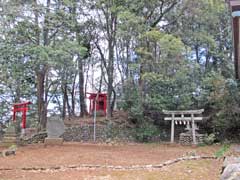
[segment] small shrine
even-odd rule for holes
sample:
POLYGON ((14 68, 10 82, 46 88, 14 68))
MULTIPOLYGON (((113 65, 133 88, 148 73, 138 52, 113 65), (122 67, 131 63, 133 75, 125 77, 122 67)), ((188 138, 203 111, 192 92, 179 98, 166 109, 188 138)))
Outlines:
POLYGON ((92 115, 94 114, 95 107, 96 105, 96 111, 101 113, 102 115, 106 116, 107 106, 107 94, 105 93, 86 93, 89 95, 88 98, 90 102, 89 107, 89 114, 92 115))

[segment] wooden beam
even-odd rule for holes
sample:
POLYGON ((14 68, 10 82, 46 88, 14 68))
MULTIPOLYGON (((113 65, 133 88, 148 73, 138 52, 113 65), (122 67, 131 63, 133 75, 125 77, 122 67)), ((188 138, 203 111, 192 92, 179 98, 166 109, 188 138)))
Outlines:
POLYGON ((229 4, 231 7, 235 6, 239 6, 240 4, 240 0, 229 0, 229 4))

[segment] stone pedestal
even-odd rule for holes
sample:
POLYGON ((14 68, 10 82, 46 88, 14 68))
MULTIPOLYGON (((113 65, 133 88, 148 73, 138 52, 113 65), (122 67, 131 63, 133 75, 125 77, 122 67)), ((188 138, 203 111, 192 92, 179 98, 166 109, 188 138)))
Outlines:
POLYGON ((15 128, 14 126, 9 126, 6 131, 3 138, 2 143, 0 145, 3 146, 8 146, 17 145, 19 141, 19 140, 16 133, 15 128))
MULTIPOLYGON (((182 145, 192 145, 193 139, 193 137, 191 133, 189 132, 185 132, 187 133, 182 133, 180 134, 179 143, 182 145)), ((202 144, 205 136, 206 135, 200 134, 197 133, 196 136, 196 143, 198 144, 202 144)))
POLYGON ((63 143, 63 138, 51 138, 47 137, 49 138, 45 138, 44 144, 46 145, 44 146, 51 145, 62 145, 63 143))

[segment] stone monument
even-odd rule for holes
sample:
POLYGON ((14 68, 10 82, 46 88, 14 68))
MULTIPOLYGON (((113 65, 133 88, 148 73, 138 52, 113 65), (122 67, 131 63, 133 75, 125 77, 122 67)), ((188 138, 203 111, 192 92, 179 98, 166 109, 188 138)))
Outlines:
POLYGON ((17 135, 15 126, 12 123, 11 126, 10 124, 8 128, 7 128, 2 141, 1 145, 4 146, 10 146, 18 144, 19 140, 17 135))
POLYGON ((62 118, 53 117, 55 118, 49 118, 47 124, 47 132, 48 136, 49 137, 45 138, 45 145, 62 145, 63 141, 63 138, 59 137, 65 132, 65 126, 63 120, 60 119, 62 118))

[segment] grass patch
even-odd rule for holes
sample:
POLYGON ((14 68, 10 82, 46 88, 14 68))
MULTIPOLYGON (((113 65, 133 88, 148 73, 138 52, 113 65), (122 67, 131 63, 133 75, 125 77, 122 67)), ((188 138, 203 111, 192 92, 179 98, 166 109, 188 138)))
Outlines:
POLYGON ((215 152, 215 157, 220 158, 224 156, 226 152, 230 149, 230 145, 228 144, 224 144, 219 150, 215 152))

